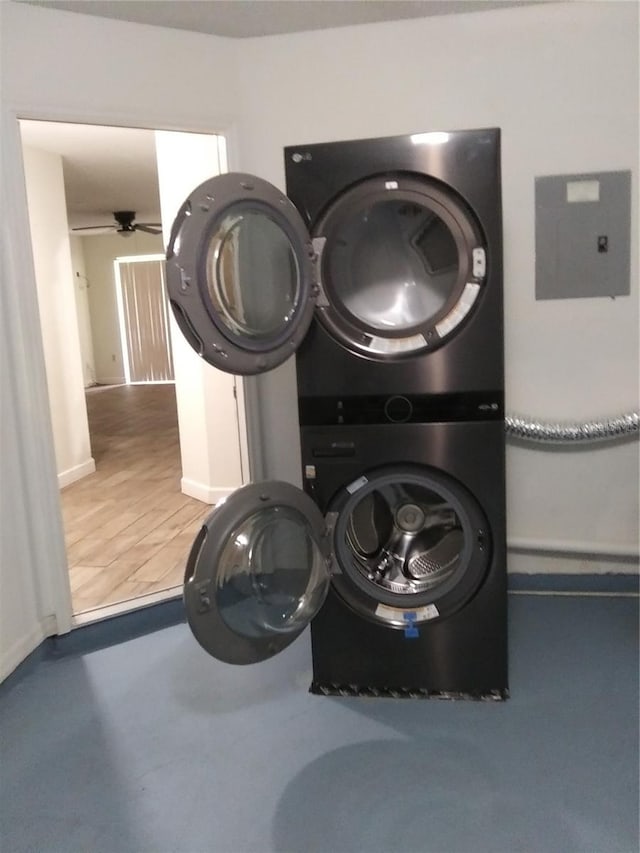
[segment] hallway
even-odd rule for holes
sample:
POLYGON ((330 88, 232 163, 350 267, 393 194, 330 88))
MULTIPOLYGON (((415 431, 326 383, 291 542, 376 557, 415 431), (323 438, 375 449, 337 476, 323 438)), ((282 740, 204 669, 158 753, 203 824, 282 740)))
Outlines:
POLYGON ((181 493, 180 488, 181 469, 175 391, 174 384, 101 386, 87 391, 87 405, 92 451, 97 471, 63 489, 61 494, 74 614, 181 585, 187 554, 201 521, 213 508, 181 493))

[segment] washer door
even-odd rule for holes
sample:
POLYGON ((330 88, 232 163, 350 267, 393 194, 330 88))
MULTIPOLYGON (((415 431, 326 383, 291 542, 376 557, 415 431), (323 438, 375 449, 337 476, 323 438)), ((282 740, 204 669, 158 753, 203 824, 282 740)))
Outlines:
POLYGON ((460 328, 480 296, 486 273, 485 243, 480 226, 464 201, 438 181, 419 176, 400 174, 373 177, 351 188, 331 205, 314 228, 315 245, 320 252, 320 274, 319 317, 329 332, 347 347, 369 357, 386 360, 413 355, 438 347, 460 328))
POLYGON ((324 603, 330 581, 328 538, 323 517, 314 502, 300 490, 286 483, 269 482, 248 485, 238 490, 215 508, 205 522, 192 547, 185 574, 184 597, 188 622, 197 640, 209 654, 227 663, 238 664, 256 663, 275 655, 295 640, 324 603))
POLYGON ((491 541, 486 518, 475 498, 458 481, 434 469, 416 466, 389 466, 368 473, 344 488, 336 497, 329 509, 333 516, 335 558, 341 572, 332 576, 336 591, 352 609, 372 620, 390 627, 407 629, 416 624, 449 615, 462 607, 475 593, 485 576, 490 559, 491 541))
POLYGON ((170 302, 178 324, 191 346, 210 364, 229 373, 254 374, 266 371, 282 363, 296 350, 311 322, 315 305, 313 286, 313 248, 307 229, 292 202, 272 185, 252 175, 229 173, 208 180, 195 189, 182 206, 173 225, 167 251, 167 284, 170 302))

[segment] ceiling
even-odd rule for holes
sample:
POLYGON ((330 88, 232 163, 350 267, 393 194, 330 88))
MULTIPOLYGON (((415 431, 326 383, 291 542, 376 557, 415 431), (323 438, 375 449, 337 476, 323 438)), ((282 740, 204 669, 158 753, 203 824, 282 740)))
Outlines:
POLYGON ((234 38, 254 37, 447 14, 455 14, 529 4, 532 0, 158 0, 152 3, 147 0, 18 0, 34 5, 95 16, 234 38))
POLYGON ((154 134, 152 130, 22 120, 20 124, 23 144, 32 147, 62 155, 68 219, 70 228, 93 226, 112 223, 114 210, 135 210, 138 222, 160 222, 160 208, 154 134))
MULTIPOLYGON (((284 33, 426 16, 484 11, 497 7, 528 5, 527 0, 492 2, 488 0, 194 0, 116 0, 112 2, 105 0, 19 0, 35 5, 92 15, 236 38, 284 33)), ((51 122, 22 121, 23 143, 62 155, 69 224, 71 228, 111 224, 114 210, 134 210, 138 222, 160 222, 160 208, 153 131, 51 122)))

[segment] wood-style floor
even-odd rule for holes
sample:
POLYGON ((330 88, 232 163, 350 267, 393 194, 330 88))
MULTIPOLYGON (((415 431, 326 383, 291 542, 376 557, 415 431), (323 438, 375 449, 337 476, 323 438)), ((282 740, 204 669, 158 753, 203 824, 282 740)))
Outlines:
POLYGON ((61 495, 74 614, 177 586, 182 583, 186 556, 203 519, 213 507, 183 495, 180 490, 181 470, 175 392, 173 384, 119 386, 93 389, 86 393, 92 452, 96 465, 96 472, 63 489, 61 495))

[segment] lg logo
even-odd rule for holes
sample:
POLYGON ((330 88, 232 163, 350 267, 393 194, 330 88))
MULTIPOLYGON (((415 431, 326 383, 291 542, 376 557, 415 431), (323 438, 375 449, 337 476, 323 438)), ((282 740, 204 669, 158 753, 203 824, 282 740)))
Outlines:
POLYGON ((292 154, 292 159, 294 163, 299 163, 303 161, 312 161, 312 154, 309 152, 302 153, 296 152, 292 154))

